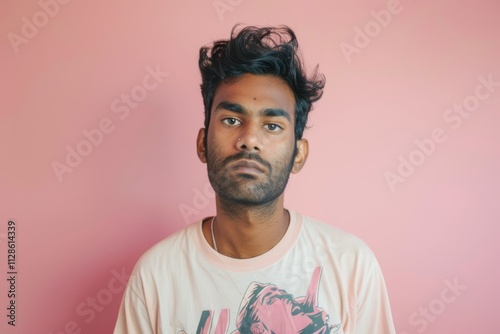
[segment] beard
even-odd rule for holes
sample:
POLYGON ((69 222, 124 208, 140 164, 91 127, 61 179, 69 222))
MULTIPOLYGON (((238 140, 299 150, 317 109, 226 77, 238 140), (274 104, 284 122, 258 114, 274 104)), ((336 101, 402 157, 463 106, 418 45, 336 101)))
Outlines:
POLYGON ((263 160, 259 154, 242 151, 234 155, 224 158, 220 156, 218 147, 208 147, 207 151, 207 168, 209 180, 215 192, 223 202, 240 206, 261 206, 272 203, 284 192, 294 163, 294 159, 297 152, 297 146, 295 142, 293 151, 275 155, 276 162, 273 166, 270 162, 263 160), (242 174, 234 174, 227 166, 231 163, 241 159, 245 159, 257 162, 265 168, 265 173, 258 175, 240 173, 242 174))

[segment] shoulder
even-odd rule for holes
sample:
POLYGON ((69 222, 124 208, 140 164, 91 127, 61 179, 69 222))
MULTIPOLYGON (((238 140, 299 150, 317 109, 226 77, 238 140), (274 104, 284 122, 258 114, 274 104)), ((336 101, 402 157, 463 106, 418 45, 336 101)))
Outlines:
POLYGON ((362 259, 370 262, 375 260, 374 254, 368 245, 361 239, 355 235, 326 223, 307 216, 296 213, 298 217, 302 217, 302 230, 301 235, 307 242, 316 245, 316 247, 336 256, 341 257, 362 259))
POLYGON ((326 272, 337 277, 344 282, 348 286, 353 286, 354 291, 361 291, 368 281, 378 286, 382 276, 379 264, 373 252, 367 244, 360 238, 350 233, 320 221, 310 218, 306 216, 302 216, 303 220, 301 236, 302 238, 302 253, 311 254, 314 259, 316 259, 326 272))
POLYGON ((196 230, 200 227, 200 221, 189 225, 183 229, 176 232, 165 238, 154 245, 141 255, 134 268, 134 273, 141 276, 160 271, 167 270, 176 264, 182 258, 181 254, 185 254, 188 250, 192 248, 193 240, 196 234, 196 230))
POLYGON ((302 217, 302 221, 303 231, 304 234, 310 236, 320 237, 320 239, 325 239, 333 243, 341 244, 347 246, 358 248, 358 247, 363 248, 368 247, 365 242, 355 235, 326 223, 304 215, 297 213, 297 217, 298 216, 302 217))

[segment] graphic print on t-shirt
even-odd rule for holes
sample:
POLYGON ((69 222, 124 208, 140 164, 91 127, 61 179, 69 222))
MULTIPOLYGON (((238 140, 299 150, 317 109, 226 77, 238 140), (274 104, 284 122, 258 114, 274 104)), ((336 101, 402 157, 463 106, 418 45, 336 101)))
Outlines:
MULTIPOLYGON (((236 319, 236 329, 230 334, 291 334, 295 333, 308 334, 332 334, 341 333, 339 324, 329 325, 329 316, 317 303, 318 288, 322 267, 317 267, 314 271, 305 296, 296 298, 291 294, 275 285, 270 283, 251 282, 242 299, 236 319)), ((214 310, 204 310, 200 318, 196 334, 211 334, 214 310)), ((229 310, 225 309, 220 312, 213 334, 227 334, 229 327, 229 310)), ((183 334, 187 332, 181 331, 177 334, 183 334)))

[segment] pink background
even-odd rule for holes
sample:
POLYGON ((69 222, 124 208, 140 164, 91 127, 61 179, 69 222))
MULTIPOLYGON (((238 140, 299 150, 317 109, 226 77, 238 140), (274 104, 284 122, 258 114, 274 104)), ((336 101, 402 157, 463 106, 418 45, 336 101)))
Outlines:
POLYGON ((195 156, 195 136, 203 121, 197 61, 199 47, 217 38, 227 38, 234 23, 262 25, 288 24, 296 31, 309 69, 318 63, 327 80, 325 94, 312 113, 305 137, 310 140, 311 154, 303 171, 291 178, 286 197, 286 206, 358 235, 373 248, 385 274, 398 333, 499 333, 499 283, 500 145, 500 38, 499 3, 493 0, 345 1, 224 0, 184 1, 73 1, 55 6, 53 0, 0 3, 1 62, 0 161, 0 277, 6 273, 7 221, 12 218, 18 225, 17 327, 6 326, 7 281, 0 279, 0 332, 9 333, 80 333, 111 333, 124 287, 115 278, 118 272, 130 273, 137 258, 154 243, 191 222, 215 212, 204 165, 195 156), (83 130, 94 130, 104 118, 113 126, 71 172, 64 173, 59 181, 52 163, 66 164, 67 147, 85 149, 83 130), (127 116, 113 111, 112 102, 131 92, 148 94, 127 116), (386 172, 397 173, 401 157, 419 164, 392 185, 386 181, 386 172), (170 75, 162 77, 156 88, 146 91, 141 86, 144 78, 156 67, 170 75), (448 113, 448 109, 465 102, 473 110, 467 118, 448 113), (497 86, 479 88, 481 100, 475 94, 481 78, 495 81, 497 86), (444 131, 439 143, 429 144, 435 127, 444 131), (420 152, 415 140, 427 143, 428 156, 420 152), (23 39, 23 30, 29 37, 19 44, 11 42, 14 34, 23 39), (390 17, 378 15, 383 25, 375 20, 376 13, 392 10, 390 17), (25 27, 30 22, 40 25, 35 32, 25 27), (350 54, 341 51, 348 44, 357 51, 350 54), (39 13, 46 6, 53 16, 39 13), (459 284, 454 293, 447 284, 459 284), (371 36, 359 37, 366 28, 371 36))

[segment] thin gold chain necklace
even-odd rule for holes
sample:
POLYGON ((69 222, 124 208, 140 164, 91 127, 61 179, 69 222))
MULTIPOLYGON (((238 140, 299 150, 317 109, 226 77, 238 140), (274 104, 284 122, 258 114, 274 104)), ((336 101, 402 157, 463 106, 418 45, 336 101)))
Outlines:
POLYGON ((212 240, 214 247, 214 249, 217 253, 218 251, 217 244, 216 244, 214 232, 214 224, 215 216, 214 216, 211 222, 211 232, 212 240))

